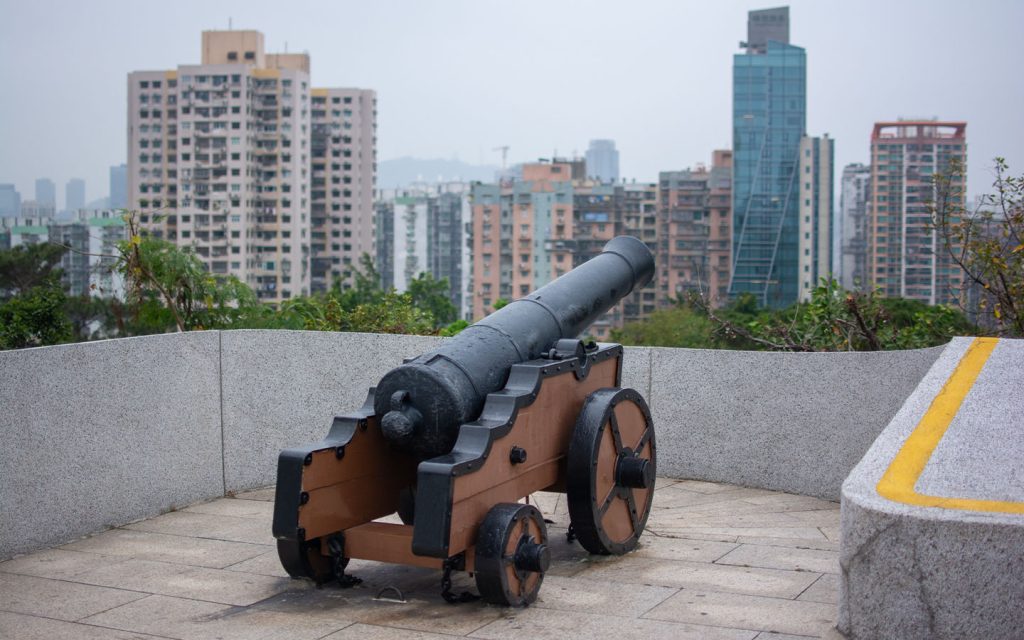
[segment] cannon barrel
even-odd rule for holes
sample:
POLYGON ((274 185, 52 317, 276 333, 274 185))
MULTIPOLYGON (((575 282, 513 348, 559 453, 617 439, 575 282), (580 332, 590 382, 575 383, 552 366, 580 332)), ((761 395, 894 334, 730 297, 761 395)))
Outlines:
POLYGON ((642 288, 653 278, 654 257, 644 243, 634 237, 620 236, 608 241, 602 253, 525 297, 514 301, 464 330, 435 350, 424 354, 388 372, 375 388, 374 411, 381 419, 382 432, 393 444, 422 460, 450 452, 461 425, 476 419, 481 413, 487 394, 501 389, 506 382, 512 365, 541 357, 560 339, 577 337, 595 320, 633 290, 642 288))

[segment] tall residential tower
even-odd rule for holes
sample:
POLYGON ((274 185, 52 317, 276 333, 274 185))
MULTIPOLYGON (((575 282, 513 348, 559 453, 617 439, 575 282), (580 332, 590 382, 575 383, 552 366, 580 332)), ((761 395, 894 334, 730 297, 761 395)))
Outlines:
POLYGON ((203 31, 201 64, 179 65, 176 70, 133 72, 128 76, 128 207, 141 211, 141 222, 155 234, 192 249, 211 273, 234 274, 253 288, 261 300, 276 302, 330 286, 331 278, 343 279, 360 252, 372 252, 372 194, 375 178, 375 99, 369 91, 358 107, 342 102, 349 90, 313 89, 310 80, 310 57, 306 54, 266 54, 263 34, 255 30, 203 31), (328 100, 314 105, 314 97, 328 100))
MULTIPOLYGON (((953 261, 932 222, 930 205, 936 198, 933 176, 947 171, 953 159, 966 164, 966 123, 929 120, 902 120, 876 123, 871 136, 871 195, 868 208, 869 234, 868 269, 873 282, 887 296, 915 299, 929 304, 956 303, 964 273, 953 261)), ((957 183, 961 193, 952 195, 953 205, 964 206, 962 192, 966 184, 957 183)))

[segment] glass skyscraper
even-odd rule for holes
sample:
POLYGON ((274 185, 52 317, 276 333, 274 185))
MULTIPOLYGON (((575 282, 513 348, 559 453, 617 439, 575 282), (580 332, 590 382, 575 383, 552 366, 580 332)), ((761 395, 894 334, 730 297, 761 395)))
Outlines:
POLYGON ((733 265, 729 293, 732 299, 744 293, 752 293, 761 305, 780 308, 797 302, 799 289, 799 147, 806 128, 806 55, 804 49, 788 44, 788 7, 749 12, 747 51, 734 56, 733 76, 733 265))

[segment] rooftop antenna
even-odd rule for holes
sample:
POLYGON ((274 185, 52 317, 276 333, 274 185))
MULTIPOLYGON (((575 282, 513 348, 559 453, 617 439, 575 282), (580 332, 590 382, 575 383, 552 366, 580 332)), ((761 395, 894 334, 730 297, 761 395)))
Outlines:
POLYGON ((493 148, 492 151, 501 151, 502 155, 502 173, 504 173, 506 169, 507 161, 507 154, 510 147, 507 145, 493 148))

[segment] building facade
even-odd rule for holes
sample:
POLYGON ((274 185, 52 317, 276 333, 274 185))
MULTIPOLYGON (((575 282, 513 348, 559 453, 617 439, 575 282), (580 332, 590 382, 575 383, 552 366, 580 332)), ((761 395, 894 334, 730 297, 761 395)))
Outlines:
POLYGON ((314 124, 309 55, 303 54, 273 54, 264 52, 263 34, 257 31, 207 31, 203 32, 201 63, 179 65, 175 70, 133 72, 128 76, 128 207, 141 210, 141 221, 151 233, 192 249, 212 274, 233 274, 253 288, 260 300, 274 303, 313 291, 314 269, 312 245, 316 245, 317 290, 329 288, 331 275, 345 273, 346 257, 372 251, 372 226, 356 229, 357 224, 372 225, 373 169, 365 176, 344 168, 344 162, 326 162, 333 148, 375 147, 375 137, 365 138, 365 127, 353 128, 341 109, 336 119, 329 108, 317 121, 323 161, 318 163, 317 211, 314 216, 313 171, 314 124), (328 199, 335 176, 351 195, 328 199), (359 143, 336 141, 344 130, 359 143), (346 231, 355 239, 342 243, 346 231))
POLYGON ((808 302, 812 293, 822 278, 832 278, 833 210, 833 180, 834 144, 827 134, 821 137, 804 136, 800 142, 798 171, 800 186, 799 210, 798 267, 799 279, 799 301, 808 302))
MULTIPOLYGON (((600 253, 607 241, 618 235, 633 235, 645 241, 654 253, 657 249, 657 184, 628 185, 603 183, 574 177, 573 163, 541 161, 522 165, 522 179, 495 184, 474 184, 472 188, 472 232, 470 236, 473 257, 470 284, 472 317, 478 319, 493 311, 493 305, 499 298, 511 301, 526 295, 600 253)), ((658 307, 657 290, 653 283, 646 288, 632 293, 596 321, 587 332, 601 340, 610 338, 611 330, 631 321, 642 319, 658 307)))
POLYGON ((799 292, 799 148, 806 126, 806 55, 803 49, 788 43, 788 8, 750 12, 746 53, 735 55, 733 63, 733 167, 732 194, 733 208, 732 264, 729 297, 752 293, 761 305, 782 308, 797 301, 799 292))
POLYGON ((52 205, 45 205, 50 214, 40 217, 5 218, 0 225, 0 248, 7 249, 15 247, 50 242, 68 247, 61 259, 61 281, 69 296, 115 297, 124 299, 124 279, 116 269, 117 242, 126 239, 126 226, 121 212, 113 210, 79 210, 71 220, 58 220, 54 217, 52 205))
POLYGON ((731 186, 732 152, 727 150, 718 150, 713 153, 711 168, 699 164, 696 169, 659 173, 659 185, 656 266, 658 294, 661 300, 684 300, 691 292, 705 297, 712 306, 720 306, 727 302, 732 248, 731 186))
POLYGON ((599 182, 614 183, 619 181, 619 153, 616 148, 613 140, 603 139, 591 140, 585 156, 586 166, 586 177, 599 182))
POLYGON ((65 204, 64 211, 75 212, 85 207, 86 202, 85 189, 85 181, 77 178, 72 178, 66 183, 65 192, 65 204))
POLYGON ((122 209, 127 207, 127 164, 122 164, 109 167, 109 207, 112 209, 122 209))
POLYGON ((56 209, 56 187, 53 181, 47 178, 38 178, 35 182, 35 199, 38 203, 47 204, 56 209))
POLYGON ((853 163, 844 167, 841 179, 839 208, 835 226, 833 250, 833 271, 842 286, 849 291, 866 290, 870 281, 867 265, 868 245, 868 223, 867 210, 870 197, 871 167, 860 163, 853 163))
MULTIPOLYGON (((936 197, 933 176, 945 172, 954 158, 966 164, 966 122, 943 122, 935 120, 902 120, 876 123, 871 136, 871 181, 868 211, 869 236, 868 267, 872 283, 886 296, 908 298, 931 304, 953 304, 957 302, 963 279, 963 272, 953 261, 932 223, 930 206, 936 197)), ((963 192, 966 184, 960 183, 960 194, 954 194, 954 206, 963 206, 963 192)))
POLYGON ((376 185, 376 93, 369 90, 336 88, 332 89, 317 89, 312 91, 312 176, 311 209, 313 231, 311 245, 311 288, 313 292, 327 291, 336 280, 343 286, 351 283, 352 269, 363 254, 374 255, 374 230, 373 195, 376 185))
POLYGON ((428 273, 436 280, 447 279, 450 293, 448 297, 462 319, 471 316, 466 293, 468 279, 466 270, 468 247, 467 229, 470 223, 469 186, 463 183, 447 183, 430 187, 414 189, 384 191, 376 204, 376 264, 384 288, 405 292, 411 281, 423 273, 428 273))
POLYGON ((0 184, 0 217, 14 217, 20 215, 21 205, 21 197, 14 184, 0 184))

